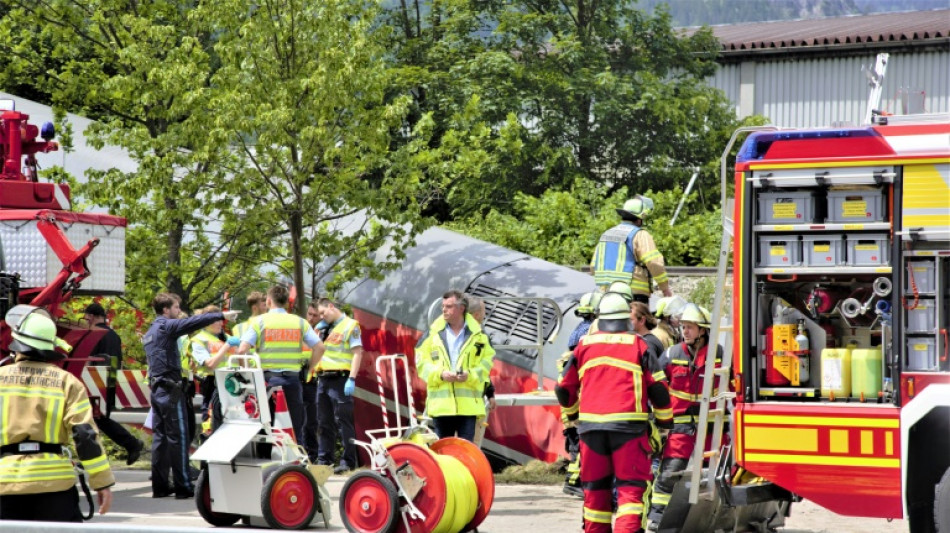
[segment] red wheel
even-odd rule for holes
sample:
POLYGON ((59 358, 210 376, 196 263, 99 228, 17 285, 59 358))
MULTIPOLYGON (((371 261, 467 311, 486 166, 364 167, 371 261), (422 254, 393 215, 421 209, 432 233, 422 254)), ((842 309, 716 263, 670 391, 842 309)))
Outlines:
POLYGON ((457 459, 469 470, 475 481, 479 498, 479 503, 472 521, 466 526, 465 531, 475 530, 486 518, 492 506, 495 488, 494 478, 490 463, 481 450, 471 442, 460 438, 451 437, 440 439, 431 445, 430 449, 437 454, 451 456, 457 459))
POLYGON ((261 507, 264 519, 271 528, 278 529, 302 529, 308 527, 316 512, 318 504, 318 494, 316 484, 312 476, 304 467, 297 465, 286 465, 276 470, 272 475, 268 477, 261 495, 261 507))
POLYGON ((209 474, 206 468, 201 471, 195 487, 195 500, 197 509, 200 515, 210 524, 219 527, 227 527, 232 525, 241 519, 241 515, 213 512, 210 491, 209 474))
POLYGON ((361 471, 351 476, 345 484, 341 492, 339 505, 341 518, 347 531, 361 533, 389 533, 393 530, 398 518, 399 508, 397 492, 392 482, 375 471, 361 471))
MULTIPOLYGON (((427 517, 423 523, 409 523, 414 531, 434 532, 441 521, 445 511, 447 502, 447 486, 443 472, 433 453, 426 448, 413 443, 404 442, 391 445, 388 450, 398 468, 408 462, 417 475, 425 480, 425 485, 413 500, 414 505, 427 517)), ((405 530, 404 522, 400 519, 397 523, 397 532, 402 533, 412 533, 405 530)))

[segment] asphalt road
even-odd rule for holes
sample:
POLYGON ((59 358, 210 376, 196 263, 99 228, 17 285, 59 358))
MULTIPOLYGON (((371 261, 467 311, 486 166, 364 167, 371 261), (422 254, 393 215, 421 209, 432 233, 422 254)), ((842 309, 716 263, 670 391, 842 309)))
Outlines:
MULTIPOLYGON (((578 533, 582 531, 581 518, 582 500, 561 493, 560 486, 515 485, 500 484, 496 486, 496 496, 491 512, 479 529, 479 533, 578 533)), ((116 470, 117 484, 114 488, 113 510, 105 516, 97 516, 87 526, 95 524, 128 524, 155 526, 171 531, 182 528, 210 527, 199 515, 192 500, 176 500, 172 498, 152 499, 148 470, 116 470)), ((905 521, 888 522, 880 519, 864 519, 839 516, 806 501, 793 505, 786 527, 779 530, 784 533, 892 533, 909 531, 905 521)), ((345 532, 340 519, 337 499, 346 478, 342 476, 332 476, 326 484, 334 503, 330 529, 319 528, 315 531, 345 532)), ((241 526, 237 527, 244 531, 267 531, 241 526)))

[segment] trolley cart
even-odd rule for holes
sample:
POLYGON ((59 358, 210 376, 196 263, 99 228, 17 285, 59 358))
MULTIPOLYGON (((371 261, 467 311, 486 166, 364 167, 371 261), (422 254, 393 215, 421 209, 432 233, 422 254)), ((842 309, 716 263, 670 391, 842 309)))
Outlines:
POLYGON ((295 443, 282 389, 276 388, 268 395, 259 357, 252 355, 232 355, 225 366, 214 371, 224 422, 190 458, 203 463, 195 493, 195 500, 199 512, 206 521, 215 526, 230 526, 241 520, 243 524, 278 529, 302 529, 322 524, 327 528, 331 519, 329 494, 324 485, 332 471, 330 467, 311 465, 305 451, 295 443), (271 414, 272 404, 276 410, 273 424, 271 414))

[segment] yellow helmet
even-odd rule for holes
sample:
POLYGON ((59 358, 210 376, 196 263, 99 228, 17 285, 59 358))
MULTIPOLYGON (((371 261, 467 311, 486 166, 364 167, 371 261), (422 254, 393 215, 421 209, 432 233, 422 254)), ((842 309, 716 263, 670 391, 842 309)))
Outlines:
POLYGON ((611 293, 619 294, 625 298, 628 303, 633 301, 633 295, 632 290, 629 284, 621 281, 616 281, 610 284, 606 292, 611 293))
POLYGON ((598 309, 598 318, 607 320, 626 319, 630 319, 630 304, 622 295, 615 293, 606 293, 601 300, 598 309))
POLYGON ((45 309, 27 305, 17 305, 10 309, 5 316, 5 320, 11 329, 12 341, 8 347, 12 352, 29 353, 37 352, 42 356, 48 359, 64 358, 63 354, 56 352, 57 346, 67 352, 71 347, 61 339, 56 336, 56 325, 45 309))
POLYGON ((681 314, 687 302, 679 295, 676 295, 671 297, 666 297, 660 298, 657 302, 656 308, 654 311, 655 316, 660 317, 670 317, 677 316, 681 314))
POLYGON ((693 303, 687 303, 680 317, 680 323, 689 322, 697 324, 699 327, 709 329, 711 328, 711 316, 708 310, 693 303))
POLYGON ((596 315, 598 307, 603 295, 600 291, 592 291, 583 295, 580 299, 578 306, 575 310, 575 315, 596 315))
POLYGON ((615 211, 623 218, 645 218, 654 210, 654 203, 651 199, 638 194, 636 197, 628 200, 624 203, 622 208, 615 211))

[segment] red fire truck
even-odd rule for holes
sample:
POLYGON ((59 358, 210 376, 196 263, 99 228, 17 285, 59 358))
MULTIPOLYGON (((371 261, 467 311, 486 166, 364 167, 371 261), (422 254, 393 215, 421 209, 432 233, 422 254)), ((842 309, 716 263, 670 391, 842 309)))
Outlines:
MULTIPOLYGON (((724 237, 720 271, 725 286, 725 263, 733 252, 732 320, 714 326, 713 337, 725 339, 727 366, 732 365, 734 398, 710 396, 712 379, 707 385, 703 413, 710 422, 721 418, 719 409, 732 402, 731 453, 723 452, 717 471, 726 463, 841 515, 909 520, 913 532, 950 531, 950 369, 948 337, 950 326, 950 115, 876 116, 870 126, 832 129, 754 131, 738 150, 735 168, 734 237, 724 237)), ((721 476, 716 480, 727 499, 733 487, 721 476)), ((718 452, 706 450, 715 467, 718 452)), ((727 300, 720 289, 717 306, 727 300)))

